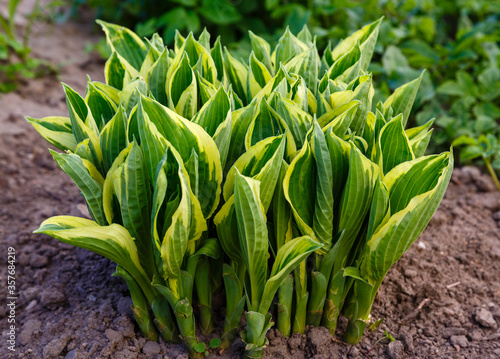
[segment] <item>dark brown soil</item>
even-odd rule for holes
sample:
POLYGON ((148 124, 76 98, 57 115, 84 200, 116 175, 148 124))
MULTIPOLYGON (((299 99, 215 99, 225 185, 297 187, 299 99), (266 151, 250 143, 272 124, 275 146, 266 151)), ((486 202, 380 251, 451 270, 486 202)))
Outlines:
MULTIPOLYGON (((96 80, 103 80, 103 63, 96 58, 83 52, 84 45, 96 39, 85 26, 68 24, 61 27, 39 27, 33 43, 35 53, 57 64, 63 64, 59 79, 49 78, 28 81, 16 92, 0 98, 0 247, 1 298, 0 325, 3 335, 0 344, 0 358, 187 358, 183 347, 149 342, 142 337, 132 318, 127 288, 121 279, 113 277, 114 265, 109 261, 85 250, 60 243, 46 236, 31 234, 42 220, 54 215, 65 214, 86 216, 86 208, 77 188, 56 166, 47 150, 48 144, 24 121, 23 116, 67 115, 63 91, 57 80, 63 81, 83 92, 86 73, 96 80), (16 248, 16 280, 15 323, 17 340, 14 353, 8 349, 9 313, 6 284, 8 247, 16 248)), ((372 312, 373 319, 385 319, 376 332, 367 332, 360 345, 353 347, 339 341, 346 321, 341 321, 337 336, 333 337, 323 328, 308 328, 306 335, 295 335, 288 339, 282 338, 277 331, 271 330, 268 336, 270 343, 264 356, 269 358, 500 358, 500 195, 489 178, 473 167, 456 170, 446 196, 428 228, 390 272, 380 291, 372 312), (397 340, 391 343, 384 336, 385 330, 397 340)), ((243 346, 241 340, 225 353, 211 353, 211 357, 239 357, 243 346)))

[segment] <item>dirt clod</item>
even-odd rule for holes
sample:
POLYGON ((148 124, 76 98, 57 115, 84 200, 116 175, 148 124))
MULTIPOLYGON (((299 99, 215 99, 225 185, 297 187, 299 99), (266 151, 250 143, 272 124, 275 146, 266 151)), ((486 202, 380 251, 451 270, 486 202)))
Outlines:
POLYGON ((400 341, 396 340, 389 343, 387 347, 387 354, 390 359, 399 359, 403 358, 404 352, 404 344, 400 341))
POLYGON ((142 350, 143 352, 148 358, 160 354, 161 350, 161 349, 158 343, 150 341, 147 341, 143 347, 142 350))
POLYGON ((20 344, 25 345, 27 345, 31 340, 34 333, 41 330, 41 322, 38 320, 34 319, 30 319, 24 324, 21 332, 18 339, 19 339, 20 344))
POLYGON ((62 337, 54 339, 46 345, 43 351, 43 358, 46 359, 54 358, 60 355, 61 353, 65 348, 67 344, 69 339, 69 335, 63 335, 62 337))
POLYGON ((489 328, 496 328, 497 324, 491 312, 484 308, 480 308, 475 312, 475 316, 474 317, 477 322, 484 327, 489 328))
POLYGON ((451 336, 450 339, 450 343, 455 346, 456 345, 457 345, 462 348, 464 348, 468 347, 469 343, 467 337, 463 335, 459 335, 457 336, 451 336))
POLYGON ((41 295, 41 301, 42 305, 48 308, 54 308, 54 309, 58 307, 66 302, 66 298, 64 294, 60 291, 56 289, 47 289, 49 290, 44 290, 41 295))

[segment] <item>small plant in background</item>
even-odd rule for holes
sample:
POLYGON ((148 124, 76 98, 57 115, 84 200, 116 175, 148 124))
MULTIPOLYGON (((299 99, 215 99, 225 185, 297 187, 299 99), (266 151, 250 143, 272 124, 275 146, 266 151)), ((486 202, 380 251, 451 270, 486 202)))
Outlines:
POLYGON ((43 66, 49 66, 44 62, 31 56, 31 49, 29 45, 29 41, 36 21, 56 18, 57 10, 64 3, 61 1, 52 1, 42 7, 39 0, 35 1, 33 8, 29 15, 26 17, 27 23, 21 31, 16 27, 15 19, 18 11, 21 0, 8 0, 5 9, 5 13, 0 11, 0 92, 8 92, 16 89, 19 81, 24 78, 34 78, 43 72, 43 66))
POLYGON ((477 159, 483 160, 480 163, 484 165, 492 178, 498 190, 500 191, 500 182, 497 175, 497 171, 500 171, 500 139, 491 134, 487 135, 482 135, 477 138, 470 137, 465 135, 459 137, 452 143, 457 146, 462 146, 460 153, 460 160, 465 163, 477 159))
POLYGON ((56 162, 79 186, 93 220, 60 215, 45 220, 36 232, 96 252, 117 263, 116 275, 121 276, 130 288, 135 318, 145 337, 175 342, 181 337, 191 357, 204 357, 208 346, 198 338, 197 329, 206 335, 214 331, 212 296, 221 291, 226 297, 225 318, 219 341, 212 341, 208 347, 228 347, 239 334, 246 345, 245 357, 260 358, 267 343, 266 334, 275 323, 284 336, 304 332, 306 325, 326 326, 333 335, 341 312, 349 319, 345 340, 356 345, 369 323, 374 298, 387 272, 423 231, 444 196, 453 168, 453 154, 424 155, 431 136, 432 119, 419 127, 405 129, 423 75, 403 85, 373 109, 373 77, 368 71, 382 20, 376 20, 320 54, 306 26, 296 36, 287 29, 273 49, 266 40, 250 32, 252 51, 247 61, 241 61, 205 30, 198 38, 176 34, 173 48, 167 48, 158 34, 144 40, 126 28, 100 21, 112 52, 105 66, 106 84, 89 80, 83 97, 64 84, 70 117, 26 118, 47 141, 64 152, 51 151, 56 162), (242 315, 246 316, 246 329, 239 328, 242 315))

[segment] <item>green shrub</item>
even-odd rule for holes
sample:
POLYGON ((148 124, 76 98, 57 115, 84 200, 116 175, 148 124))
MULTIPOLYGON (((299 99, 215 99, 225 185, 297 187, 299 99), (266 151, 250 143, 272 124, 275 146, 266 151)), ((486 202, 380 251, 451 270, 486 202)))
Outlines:
POLYGON ((118 263, 116 274, 127 282, 134 305, 134 315, 144 335, 153 341, 160 335, 169 342, 182 337, 191 356, 200 356, 207 346, 198 342, 196 327, 206 334, 213 330, 212 295, 223 287, 226 298, 226 315, 221 335, 222 347, 226 347, 237 337, 241 317, 245 309, 247 328, 239 333, 246 344, 246 357, 261 357, 266 343, 266 333, 275 323, 285 336, 304 331, 306 324, 326 326, 333 334, 341 311, 350 319, 345 340, 357 344, 365 328, 376 293, 387 272, 424 229, 440 203, 452 174, 453 160, 452 153, 424 156, 431 134, 432 120, 420 127, 405 129, 422 76, 400 87, 372 112, 373 78, 367 71, 381 25, 379 20, 360 29, 320 57, 311 33, 305 28, 296 36, 286 30, 274 49, 262 38, 250 32, 253 50, 247 62, 241 62, 222 46, 219 37, 212 45, 207 31, 198 37, 176 35, 174 48, 168 50, 158 35, 144 41, 126 28, 102 22, 112 54, 105 65, 106 84, 89 80, 84 98, 64 84, 70 117, 27 118, 38 132, 64 153, 51 151, 58 165, 75 181, 85 198, 93 220, 59 215, 44 221, 36 232, 48 234, 59 240, 94 251, 118 263))

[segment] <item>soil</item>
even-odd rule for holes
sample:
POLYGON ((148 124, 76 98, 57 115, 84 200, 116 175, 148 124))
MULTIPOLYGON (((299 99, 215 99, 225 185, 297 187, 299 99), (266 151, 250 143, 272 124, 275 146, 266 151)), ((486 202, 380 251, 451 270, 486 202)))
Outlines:
MULTIPOLYGON (((84 45, 99 39, 86 24, 67 24, 58 26, 39 25, 32 41, 34 54, 60 67, 59 75, 26 81, 14 92, 0 97, 0 231, 0 262, 1 286, 0 327, 3 333, 0 345, 0 358, 187 358, 183 346, 148 342, 141 335, 132 318, 128 291, 122 279, 111 276, 116 266, 108 260, 85 250, 64 244, 46 236, 32 233, 39 223, 50 216, 62 214, 87 216, 86 208, 77 188, 56 166, 47 150, 48 144, 24 121, 24 116, 68 115, 60 80, 83 93, 86 73, 94 80, 103 80, 103 62, 97 56, 83 52, 84 45), (14 247, 16 256, 15 324, 17 340, 14 353, 8 349, 9 315, 6 284, 8 247, 14 247)), ((373 332, 368 331, 358 346, 351 346, 340 342, 346 322, 341 319, 337 335, 333 338, 325 328, 308 328, 305 334, 283 339, 278 331, 270 330, 268 337, 270 343, 264 354, 268 358, 500 358, 500 196, 489 177, 475 168, 465 167, 454 171, 451 184, 440 207, 426 230, 399 262, 391 269, 382 286, 372 311, 373 320, 383 319, 382 324, 373 332), (384 335, 385 331, 397 340, 392 342, 384 335)), ((210 353, 210 357, 236 358, 242 356, 242 341, 238 341, 227 351, 210 353)))

